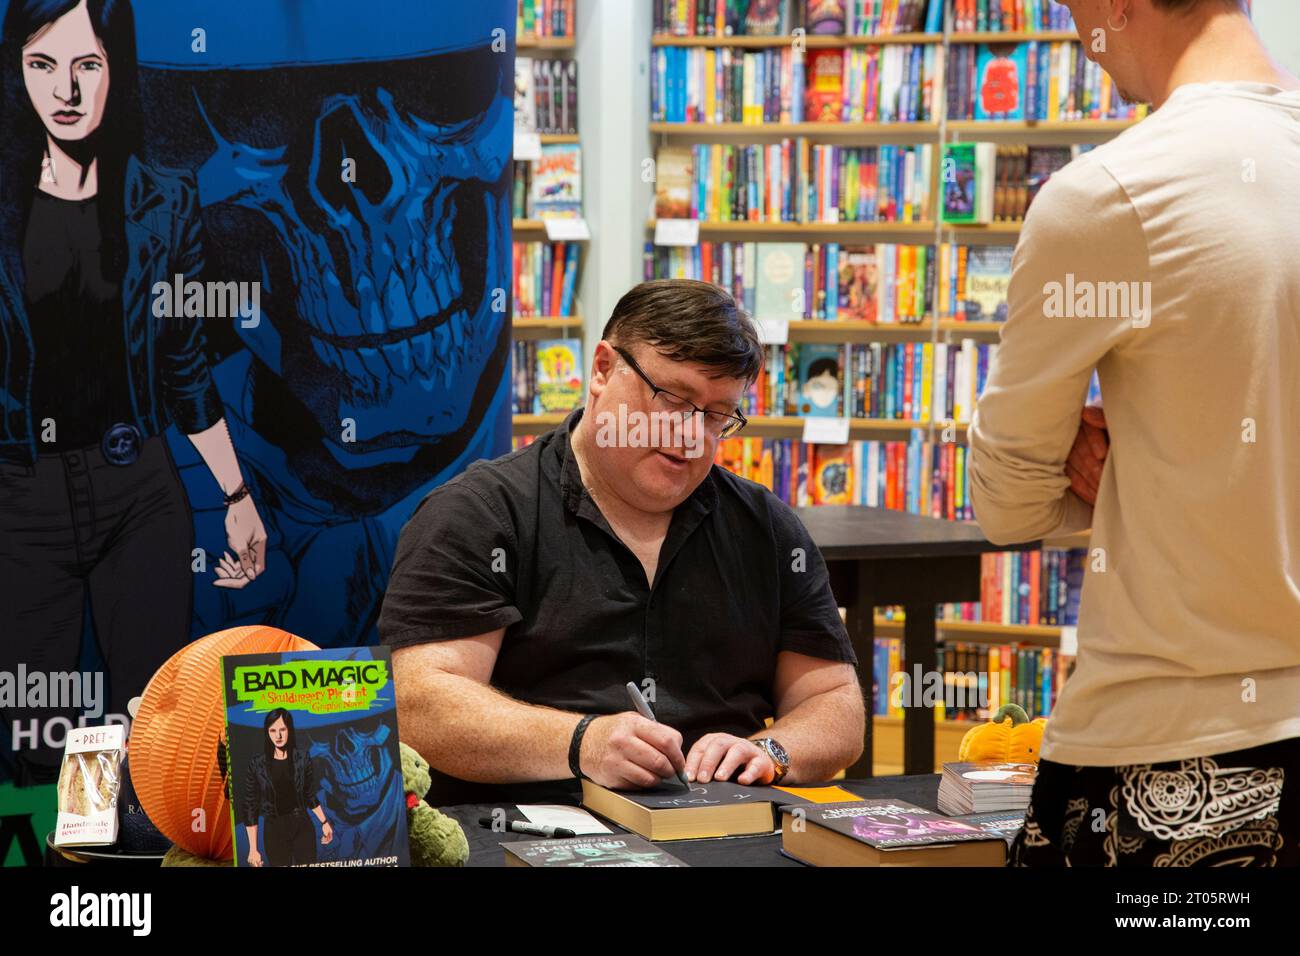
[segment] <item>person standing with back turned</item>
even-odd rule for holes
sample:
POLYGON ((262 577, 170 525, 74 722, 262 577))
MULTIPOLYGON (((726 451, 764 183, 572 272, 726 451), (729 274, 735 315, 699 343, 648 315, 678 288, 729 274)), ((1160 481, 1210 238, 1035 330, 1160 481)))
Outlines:
POLYGON ((1054 175, 1035 199, 1016 251, 1002 342, 971 426, 969 478, 977 520, 992 542, 1007 544, 1092 529, 1078 629, 1078 661, 1051 714, 1026 824, 1011 850, 1012 865, 1294 865, 1300 861, 1300 407, 1300 89, 1300 81, 1271 61, 1239 0, 1067 0, 1087 55, 1107 70, 1123 97, 1155 106, 1152 116, 1054 175), (1106 408, 1081 410, 1094 368, 1106 408))

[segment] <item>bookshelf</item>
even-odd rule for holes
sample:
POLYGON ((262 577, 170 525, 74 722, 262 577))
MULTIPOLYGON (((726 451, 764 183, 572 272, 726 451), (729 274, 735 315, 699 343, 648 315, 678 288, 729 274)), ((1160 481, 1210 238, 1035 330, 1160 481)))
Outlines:
MULTIPOLYGON (((933 246, 1013 246, 1019 240, 1021 220, 966 225, 941 222, 944 146, 968 141, 1032 147, 1104 143, 1141 120, 1111 119, 984 121, 948 119, 948 66, 972 55, 959 48, 974 44, 1063 43, 1079 41, 1075 30, 1001 31, 957 31, 951 3, 944 4, 942 31, 875 36, 786 34, 779 36, 680 36, 651 31, 651 73, 655 73, 656 51, 679 50, 676 62, 663 53, 661 61, 686 65, 687 77, 700 112, 653 111, 647 128, 656 157, 662 148, 723 144, 730 147, 767 146, 792 139, 838 147, 933 145, 928 175, 929 204, 917 221, 698 221, 700 243, 834 243, 845 245, 879 242, 933 246), (741 111, 733 103, 721 110, 721 85, 716 92, 717 107, 708 93, 707 65, 730 51, 735 56, 753 54, 773 72, 772 86, 759 89, 759 115, 776 118, 775 100, 786 119, 785 84, 792 73, 781 51, 793 47, 809 55, 818 50, 906 45, 923 46, 927 66, 933 62, 931 111, 916 122, 808 122, 792 112, 793 122, 686 122, 661 119, 739 118, 741 111), (679 57, 705 57, 711 48, 720 52, 711 60, 683 60, 679 57)), ((974 322, 930 314, 918 321, 892 323, 813 318, 809 307, 804 314, 774 321, 788 328, 789 343, 853 344, 928 343, 929 347, 969 340, 992 346, 1001 339, 1002 323, 974 322)), ((1009 645, 1053 655, 1062 649, 1063 626, 938 620, 939 640, 969 647, 1009 645)), ((849 441, 906 441, 913 430, 919 430, 928 446, 953 439, 950 422, 852 417, 848 422, 849 441)), ((903 720, 879 714, 873 717, 876 772, 902 772, 903 720)), ((766 439, 801 438, 805 419, 788 415, 749 415, 750 424, 741 436, 766 439)), ((957 747, 972 721, 946 720, 936 722, 936 769, 945 760, 956 760, 957 747)), ((902 638, 903 621, 876 617, 877 638, 902 638)), ((1086 549, 1087 535, 1043 543, 1046 550, 1086 549)), ((967 424, 955 427, 955 442, 962 447, 967 439, 967 424)), ((700 260, 718 268, 718 248, 700 260)), ((929 480, 926 464, 919 473, 923 496, 929 480)), ((769 200, 759 197, 760 215, 772 213, 769 200)), ((655 235, 656 219, 645 223, 645 238, 655 235)), ((985 609, 985 616, 1001 617, 996 605, 985 609)), ((766 182, 767 169, 759 163, 758 182, 766 182)), ((665 91, 664 81, 657 76, 653 88, 665 91)), ((785 166, 774 174, 786 185, 785 166)), ((1021 619, 1013 598, 1012 620, 1021 619)), ((1044 585, 1049 562, 1041 560, 1044 585)), ((1040 67, 1049 61, 1040 53, 1040 67)))
MULTIPOLYGON (((576 147, 581 158, 581 137, 575 126, 583 114, 578 96, 576 67, 562 67, 557 63, 577 64, 578 0, 517 0, 515 99, 515 142, 514 169, 518 176, 527 165, 527 195, 520 210, 521 196, 512 188, 514 281, 512 332, 512 395, 520 392, 514 377, 520 373, 522 357, 531 359, 535 343, 543 340, 581 337, 584 321, 578 305, 577 274, 584 265, 587 240, 580 235, 554 233, 543 216, 524 218, 518 214, 533 209, 532 181, 538 159, 549 159, 548 148, 564 150, 576 147), (572 257, 574 277, 566 275, 572 257)), ((563 415, 535 415, 530 407, 527 413, 513 416, 513 435, 544 433, 562 420, 563 415)))

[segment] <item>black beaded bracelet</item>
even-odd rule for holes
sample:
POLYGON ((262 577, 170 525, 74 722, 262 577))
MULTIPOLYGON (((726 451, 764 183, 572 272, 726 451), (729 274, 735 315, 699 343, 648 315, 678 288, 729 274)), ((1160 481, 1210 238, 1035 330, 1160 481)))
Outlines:
POLYGON ((227 496, 223 496, 225 506, 229 507, 246 497, 251 493, 245 481, 241 482, 240 486, 231 494, 227 496))
POLYGON ((573 732, 569 750, 569 767, 574 777, 580 779, 584 777, 580 768, 579 757, 582 740, 589 725, 598 715, 590 714, 583 717, 576 726, 573 732))

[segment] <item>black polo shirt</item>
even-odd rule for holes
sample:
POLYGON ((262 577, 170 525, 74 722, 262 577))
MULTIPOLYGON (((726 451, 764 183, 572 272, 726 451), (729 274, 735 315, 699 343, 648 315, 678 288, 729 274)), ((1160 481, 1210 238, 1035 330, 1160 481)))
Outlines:
MULTIPOLYGON (((381 640, 395 648, 506 629, 490 683, 516 699, 578 713, 615 713, 630 709, 625 684, 654 680, 656 718, 683 733, 685 750, 707 732, 750 736, 775 714, 773 683, 778 652, 787 650, 834 661, 856 663, 820 553, 793 511, 765 488, 716 466, 673 514, 651 587, 639 559, 618 538, 585 490, 568 436, 583 414, 578 409, 560 427, 521 450, 492 461, 478 462, 423 498, 401 535, 379 622, 381 640)), ((530 789, 463 785, 439 774, 429 801, 434 805, 516 798, 530 789)))

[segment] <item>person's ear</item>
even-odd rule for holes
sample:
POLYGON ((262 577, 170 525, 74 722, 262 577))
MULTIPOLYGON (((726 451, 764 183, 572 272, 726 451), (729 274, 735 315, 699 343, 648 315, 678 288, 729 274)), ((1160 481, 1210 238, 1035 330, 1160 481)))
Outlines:
POLYGON ((602 340, 597 344, 593 358, 592 373, 590 377, 590 394, 594 397, 598 396, 611 384, 613 374, 619 358, 618 354, 607 340, 602 340))

